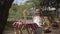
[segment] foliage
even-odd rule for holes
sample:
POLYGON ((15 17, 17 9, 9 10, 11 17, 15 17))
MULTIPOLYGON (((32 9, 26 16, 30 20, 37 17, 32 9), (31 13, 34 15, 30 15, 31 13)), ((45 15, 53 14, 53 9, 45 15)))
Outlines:
POLYGON ((30 10, 31 6, 27 4, 22 5, 12 4, 12 5, 9 11, 9 16, 8 21, 11 20, 9 21, 14 20, 24 19, 22 18, 23 16, 23 12, 26 8, 30 16, 30 10))
POLYGON ((32 7, 39 8, 40 7, 40 3, 44 0, 28 0, 27 3, 31 3, 32 5, 32 7))

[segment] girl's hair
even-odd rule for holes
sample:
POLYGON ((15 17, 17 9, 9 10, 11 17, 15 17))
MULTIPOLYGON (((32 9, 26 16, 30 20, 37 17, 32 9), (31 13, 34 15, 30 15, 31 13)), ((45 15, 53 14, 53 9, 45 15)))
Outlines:
POLYGON ((40 9, 36 9, 35 11, 35 15, 40 14, 41 17, 42 15, 42 13, 40 9))

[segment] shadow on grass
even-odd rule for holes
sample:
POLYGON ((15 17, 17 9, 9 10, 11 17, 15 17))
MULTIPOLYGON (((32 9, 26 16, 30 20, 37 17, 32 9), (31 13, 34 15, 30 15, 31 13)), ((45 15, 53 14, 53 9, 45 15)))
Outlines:
POLYGON ((12 25, 14 21, 8 21, 5 27, 5 30, 13 30, 13 29, 12 25))

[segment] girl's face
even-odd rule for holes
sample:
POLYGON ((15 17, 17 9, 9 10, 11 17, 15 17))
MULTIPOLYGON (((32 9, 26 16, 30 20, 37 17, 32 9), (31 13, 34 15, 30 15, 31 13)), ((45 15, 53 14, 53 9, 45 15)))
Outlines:
POLYGON ((36 14, 34 15, 38 16, 42 16, 41 15, 40 9, 36 9, 36 14))
POLYGON ((36 16, 40 16, 40 13, 36 13, 36 16))

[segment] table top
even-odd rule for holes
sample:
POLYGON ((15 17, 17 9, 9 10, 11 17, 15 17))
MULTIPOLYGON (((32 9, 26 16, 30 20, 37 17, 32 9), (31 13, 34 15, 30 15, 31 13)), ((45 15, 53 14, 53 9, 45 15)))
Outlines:
POLYGON ((31 20, 22 20, 20 21, 19 19, 19 21, 12 23, 15 24, 15 23, 19 25, 26 24, 33 24, 35 23, 31 20))
POLYGON ((32 20, 23 20, 19 21, 21 20, 18 21, 13 23, 12 26, 15 27, 26 24, 26 25, 35 24, 35 22, 34 24, 32 20))

